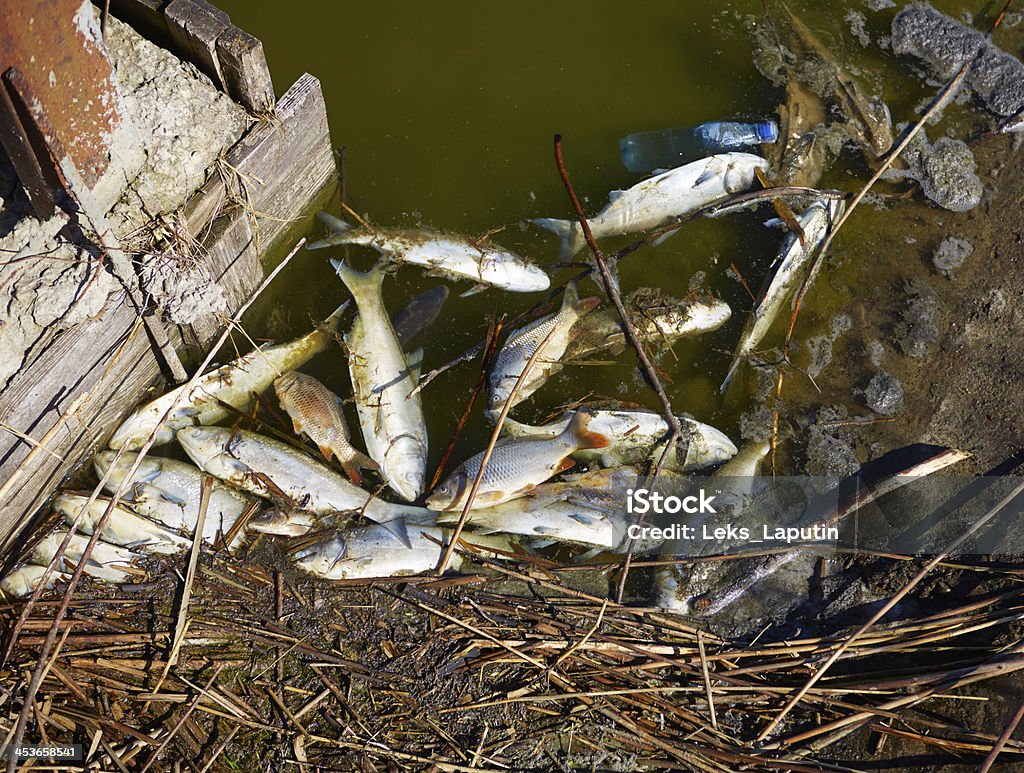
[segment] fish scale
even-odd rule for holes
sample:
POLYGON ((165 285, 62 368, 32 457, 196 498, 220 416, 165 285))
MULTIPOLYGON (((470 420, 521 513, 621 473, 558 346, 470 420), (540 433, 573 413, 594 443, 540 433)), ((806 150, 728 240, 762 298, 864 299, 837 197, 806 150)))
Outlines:
POLYGON ((544 345, 542 356, 537 359, 516 393, 513 406, 525 400, 544 384, 550 375, 561 369, 560 360, 570 343, 570 332, 578 320, 599 302, 596 298, 579 299, 574 283, 569 283, 566 287, 561 308, 557 313, 544 317, 517 331, 513 332, 495 359, 489 378, 488 415, 495 417, 508 400, 528 362, 540 346, 544 345))
POLYGON ((357 484, 361 482, 360 468, 377 469, 377 464, 352 446, 348 428, 341 408, 341 399, 318 380, 306 374, 293 371, 283 375, 273 383, 281 406, 292 420, 295 433, 307 435, 317 446, 326 459, 335 457, 353 482, 357 484))
MULTIPOLYGON (((545 439, 518 439, 508 440, 494 447, 474 499, 474 508, 491 507, 523 495, 559 472, 569 468, 573 463, 566 458, 580 448, 598 448, 608 445, 608 437, 587 430, 591 415, 584 411, 578 411, 565 429, 557 436, 545 439)), ((463 507, 482 464, 484 453, 480 452, 465 462, 426 499, 427 506, 438 511, 463 507)))

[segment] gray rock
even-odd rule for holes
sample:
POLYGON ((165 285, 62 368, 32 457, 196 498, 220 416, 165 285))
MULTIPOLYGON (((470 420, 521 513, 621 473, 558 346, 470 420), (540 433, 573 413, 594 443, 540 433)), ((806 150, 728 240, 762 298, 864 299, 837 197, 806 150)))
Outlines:
POLYGON ((966 85, 975 93, 992 113, 1004 117, 1013 115, 1024 108, 1024 63, 993 45, 983 33, 942 14, 929 5, 910 5, 897 14, 892 23, 892 46, 896 54, 910 54, 923 60, 934 73, 945 80, 951 78, 969 61, 976 56, 965 78, 966 85))
POLYGON ((973 245, 965 239, 957 237, 946 237, 938 246, 933 257, 933 262, 937 269, 947 277, 952 279, 954 270, 960 267, 963 263, 973 252, 973 245))
POLYGON ((873 376, 865 391, 865 400, 867 407, 879 414, 886 416, 894 415, 902 409, 903 401, 903 388, 899 380, 892 375, 885 371, 880 371, 873 376))
POLYGON ((907 287, 909 298, 908 303, 895 330, 897 344, 906 355, 916 358, 924 357, 927 353, 928 347, 939 338, 941 318, 941 306, 936 294, 926 283, 920 280, 912 280, 907 287))

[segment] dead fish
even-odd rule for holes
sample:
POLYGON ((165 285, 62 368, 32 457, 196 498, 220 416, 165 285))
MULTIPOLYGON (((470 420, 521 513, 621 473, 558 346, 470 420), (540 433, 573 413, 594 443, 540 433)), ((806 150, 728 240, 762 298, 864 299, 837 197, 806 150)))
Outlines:
MULTIPOLYGON (((450 532, 436 527, 408 523, 409 542, 404 545, 389 531, 378 525, 371 525, 336 533, 332 536, 305 544, 293 550, 292 557, 297 566, 304 571, 322 578, 333 580, 404 576, 433 571, 437 567, 450 532)), ((493 537, 464 533, 459 540, 491 556, 512 552, 513 546, 508 537, 493 537)), ((472 564, 456 549, 449 564, 449 570, 458 571, 472 564)))
MULTIPOLYGON (((89 576, 112 583, 126 582, 133 575, 142 573, 133 566, 141 556, 130 550, 97 540, 85 564, 84 571, 89 576)), ((65 529, 59 527, 37 543, 28 559, 29 563, 47 567, 53 560, 60 545, 69 532, 65 529)), ((59 571, 72 572, 73 566, 81 564, 85 550, 90 538, 76 533, 71 539, 56 567, 59 571)))
MULTIPOLYGON (((646 231, 664 224, 671 218, 687 214, 732 194, 748 190, 755 183, 755 169, 767 170, 767 160, 754 155, 745 153, 726 153, 708 157, 659 174, 628 189, 612 191, 609 195, 609 204, 587 222, 595 239, 610 236, 646 231)), ((533 224, 557 234, 561 242, 560 258, 567 261, 584 246, 585 241, 580 224, 576 220, 532 219, 533 224)))
MULTIPOLYGON (((10 573, 0 581, 0 589, 7 598, 19 598, 31 595, 39 586, 47 567, 34 564, 23 564, 10 573)), ((70 573, 55 571, 50 575, 46 585, 47 589, 53 588, 58 581, 67 582, 72 578, 70 573)))
POLYGON ((544 384, 550 376, 561 368, 559 361, 569 344, 571 330, 580 318, 600 302, 597 298, 579 299, 574 283, 569 283, 566 287, 561 308, 556 314, 548 315, 512 333, 495 358, 488 380, 488 415, 493 419, 500 413, 530 359, 543 343, 544 349, 516 393, 513 406, 525 400, 544 384))
MULTIPOLYGON (((123 547, 148 553, 177 553, 192 546, 192 539, 184 537, 178 532, 160 523, 133 512, 125 507, 115 505, 102 531, 101 538, 106 542, 123 547)), ((64 516, 65 523, 70 526, 88 503, 89 497, 70 493, 62 493, 54 500, 53 509, 64 516)), ((96 498, 79 523, 78 532, 91 535, 109 503, 110 499, 96 498)))
MULTIPOLYGON (((655 303, 648 301, 638 303, 638 293, 634 293, 625 303, 633 327, 642 342, 657 345, 669 345, 678 339, 691 337, 718 329, 731 317, 731 309, 725 302, 713 297, 680 300, 661 299, 655 303)), ((587 314, 577 323, 565 352, 564 360, 585 359, 605 349, 618 354, 626 348, 626 335, 616 309, 604 309, 587 314)))
MULTIPOLYGON (((727 517, 738 515, 746 508, 754 494, 762 462, 770 449, 770 442, 758 441, 746 445, 729 461, 717 470, 709 482, 714 490, 716 511, 727 517)), ((689 612, 692 599, 700 593, 693 589, 706 588, 714 582, 710 578, 720 569, 709 562, 694 562, 684 565, 661 566, 655 573, 656 605, 661 608, 685 614, 689 612)), ((672 541, 664 545, 663 558, 674 559, 688 552, 689 544, 672 541)), ((714 544, 709 550, 719 547, 714 544)))
POLYGON ((328 515, 341 512, 358 512, 374 522, 389 524, 394 521, 398 529, 406 518, 433 521, 433 514, 421 508, 384 501, 356 486, 343 476, 299 450, 285 443, 251 432, 215 427, 195 427, 179 430, 177 441, 193 461, 209 474, 260 496, 283 500, 291 507, 299 507, 319 515, 328 515))
MULTIPOLYGON (((587 490, 581 488, 572 496, 532 491, 527 496, 484 509, 469 510, 466 525, 476 533, 488 535, 501 533, 519 535, 546 541, 550 540, 611 550, 621 543, 625 528, 621 502, 598 501, 596 497, 590 497, 587 490)), ((460 512, 455 509, 439 514, 438 524, 453 523, 459 520, 460 512)))
POLYGON ((350 224, 326 213, 319 213, 318 218, 334 232, 325 239, 309 244, 307 249, 318 249, 338 245, 367 245, 396 263, 408 263, 426 267, 430 274, 459 279, 469 279, 477 283, 477 287, 491 286, 514 292, 535 292, 547 290, 551 281, 544 271, 527 260, 491 242, 476 241, 469 237, 457 234, 446 234, 426 229, 377 228, 353 228, 350 224))
POLYGON ((316 527, 318 516, 306 510, 274 506, 254 515, 246 524, 247 531, 280 536, 301 536, 306 534, 316 527))
POLYGON ((419 379, 419 371, 410 363, 398 342, 381 297, 381 289, 386 265, 380 264, 366 274, 356 272, 341 261, 333 260, 332 265, 355 299, 359 314, 345 337, 349 355, 349 367, 362 434, 369 456, 377 463, 388 486, 406 501, 414 501, 424 492, 428 441, 420 394, 414 391, 419 379))
POLYGON ((720 391, 725 392, 741 362, 752 353, 768 332, 787 301, 792 298, 794 303, 796 293, 805 281, 810 285, 815 278, 807 274, 808 269, 844 208, 842 200, 818 200, 798 217, 805 237, 803 243, 794 232, 787 235, 765 281, 763 290, 757 301, 741 336, 740 342, 720 391))
POLYGON ((413 297, 393 319, 392 323, 396 337, 403 348, 407 350, 410 343, 414 338, 432 325, 439 315, 449 295, 449 288, 445 285, 439 285, 413 297))
MULTIPOLYGON (((605 446, 594 448, 584 447, 572 452, 573 458, 585 462, 599 464, 603 467, 641 466, 657 462, 670 429, 661 414, 649 411, 623 410, 606 410, 587 408, 590 416, 588 430, 606 438, 608 442, 605 446)), ((725 434, 713 427, 685 416, 679 416, 680 424, 690 432, 690 440, 685 457, 680 459, 678 454, 671 455, 666 461, 665 469, 678 472, 689 472, 720 464, 736 454, 736 447, 725 434)), ((521 438, 552 438, 566 431, 569 424, 581 411, 568 411, 560 419, 542 426, 532 426, 506 419, 504 429, 511 436, 521 438)))
POLYGON ((204 375, 192 386, 186 383, 139 408, 116 430, 108 445, 115 450, 123 447, 132 450, 141 448, 162 417, 176 400, 180 399, 172 414, 157 432, 156 445, 171 442, 177 429, 196 424, 206 425, 218 423, 229 415, 227 405, 243 411, 249 407, 253 393, 263 392, 281 374, 299 367, 327 348, 332 339, 331 331, 336 329, 348 301, 333 313, 321 326, 302 337, 290 342, 253 351, 204 375))
MULTIPOLYGON (((609 439, 588 429, 590 414, 579 410, 562 433, 554 437, 545 439, 512 439, 495 446, 474 500, 474 508, 492 507, 525 494, 554 475, 573 466, 568 456, 582 448, 601 448, 608 445, 609 439)), ((426 500, 427 506, 435 510, 449 510, 463 507, 480 468, 484 455, 482 451, 459 466, 426 500)))
POLYGON ((295 433, 299 435, 306 434, 317 446, 326 459, 336 458, 352 481, 358 485, 361 481, 360 469, 379 469, 377 463, 353 447, 350 442, 349 432, 342 410, 342 400, 314 377, 292 370, 275 380, 274 387, 282 408, 292 420, 295 433))
MULTIPOLYGON (((172 459, 147 455, 128 482, 127 494, 121 499, 134 510, 172 529, 194 535, 200 512, 200 498, 205 476, 203 472, 193 465, 172 459)), ((227 535, 235 523, 251 505, 253 500, 238 490, 214 481, 204 523, 202 539, 212 545, 220 535, 227 535)), ((100 479, 111 470, 104 487, 112 494, 126 476, 138 455, 133 452, 125 453, 114 465, 115 451, 103 451, 94 456, 94 466, 100 479)))

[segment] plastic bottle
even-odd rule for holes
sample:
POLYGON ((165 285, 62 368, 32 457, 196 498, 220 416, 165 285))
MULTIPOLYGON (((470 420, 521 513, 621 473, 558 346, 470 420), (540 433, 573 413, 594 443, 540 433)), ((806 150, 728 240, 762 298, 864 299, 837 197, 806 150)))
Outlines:
POLYGON ((778 135, 778 125, 772 121, 762 121, 751 123, 721 121, 704 123, 696 126, 633 133, 619 141, 623 165, 632 172, 645 173, 657 168, 673 168, 712 154, 740 149, 759 144, 776 142, 778 135))

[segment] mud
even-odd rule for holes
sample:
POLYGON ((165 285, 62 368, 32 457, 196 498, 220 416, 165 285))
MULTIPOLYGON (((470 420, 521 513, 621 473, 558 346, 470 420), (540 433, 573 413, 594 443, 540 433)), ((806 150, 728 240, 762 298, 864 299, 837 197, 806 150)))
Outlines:
MULTIPOLYGON (((145 162, 129 181, 125 176, 134 166, 121 165, 120 197, 107 215, 111 226, 126 248, 135 249, 152 239, 141 229, 153 217, 172 213, 203 183, 214 160, 239 137, 253 120, 190 65, 144 39, 127 26, 111 18, 108 27, 108 48, 120 86, 126 113, 138 135, 145 162)), ((23 363, 33 361, 59 333, 99 313, 113 294, 124 290, 99 258, 65 229, 65 220, 59 215, 44 223, 35 219, 6 156, 0 151, 0 251, 6 256, 0 272, 0 389, 4 388, 23 363)), ((157 297, 167 289, 163 280, 152 290, 157 297)), ((185 281, 199 293, 195 276, 185 281)))

